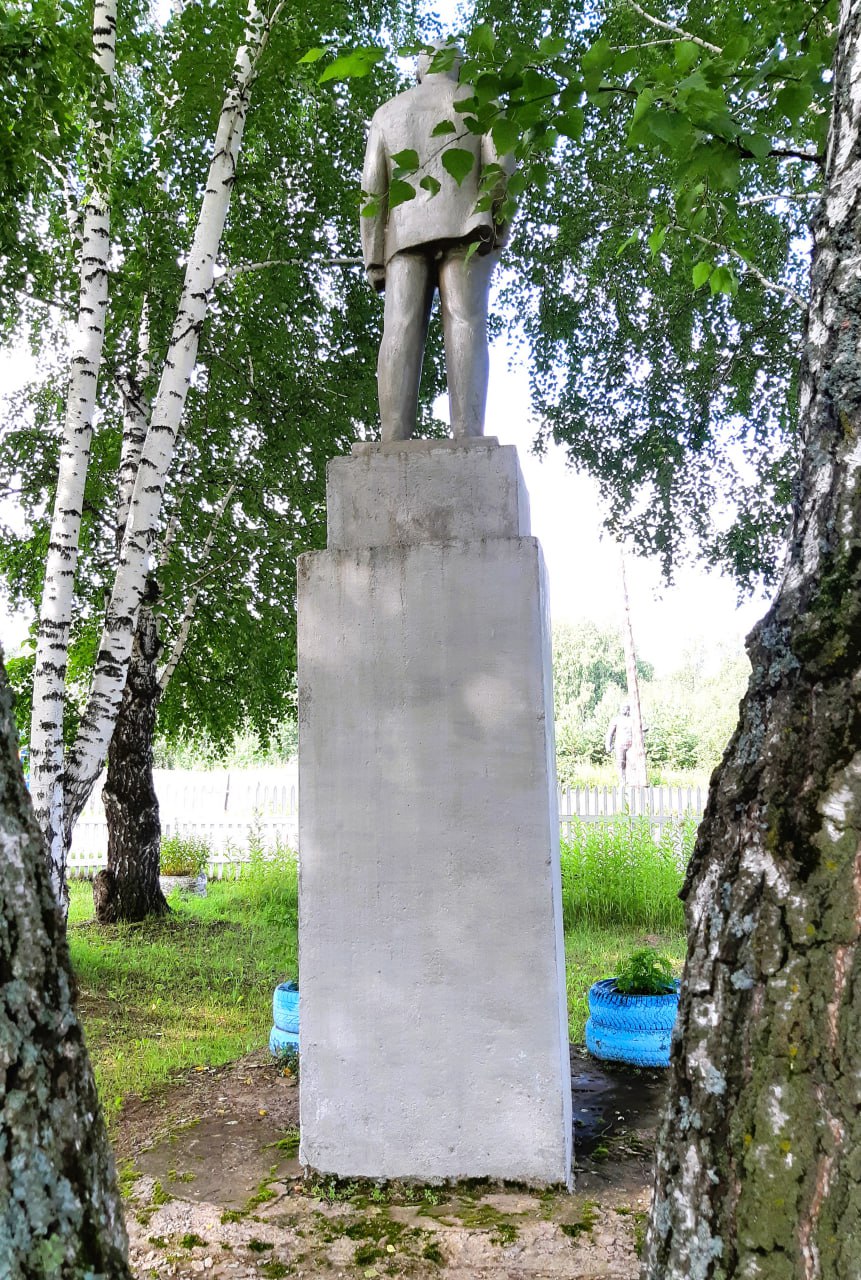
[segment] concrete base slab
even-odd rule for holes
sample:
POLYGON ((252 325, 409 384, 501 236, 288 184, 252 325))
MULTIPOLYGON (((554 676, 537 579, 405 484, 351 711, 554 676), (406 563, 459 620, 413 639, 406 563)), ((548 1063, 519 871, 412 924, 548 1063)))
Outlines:
MULTIPOLYGON (((512 485, 499 475, 498 456, 489 465, 510 498, 498 502, 500 537, 344 547, 301 557, 299 569, 301 1161, 322 1174, 429 1182, 484 1177, 544 1185, 570 1181, 571 1114, 546 585, 540 546, 529 536, 511 536, 512 485)), ((433 467, 433 453, 404 450, 410 466, 433 467)), ((391 484, 403 486, 399 462, 391 484)), ((337 472, 366 461, 347 459, 337 472)), ((380 536, 372 519, 361 527, 380 536)))

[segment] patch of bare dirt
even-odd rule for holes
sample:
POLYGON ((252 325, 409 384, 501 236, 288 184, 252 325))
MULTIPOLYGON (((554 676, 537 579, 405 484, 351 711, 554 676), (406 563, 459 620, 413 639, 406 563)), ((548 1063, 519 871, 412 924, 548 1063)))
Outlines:
POLYGON ((114 1146, 128 1193, 127 1212, 133 1273, 137 1278, 210 1276, 222 1280, 295 1276, 334 1280, 412 1277, 418 1280, 634 1280, 638 1274, 637 1252, 648 1205, 654 1132, 663 1085, 662 1073, 606 1069, 577 1048, 572 1051, 576 1175, 574 1192, 537 1193, 509 1187, 418 1188, 305 1182, 297 1160, 298 1092, 294 1078, 283 1075, 264 1049, 222 1068, 194 1070, 153 1099, 129 1101, 118 1120, 114 1146))

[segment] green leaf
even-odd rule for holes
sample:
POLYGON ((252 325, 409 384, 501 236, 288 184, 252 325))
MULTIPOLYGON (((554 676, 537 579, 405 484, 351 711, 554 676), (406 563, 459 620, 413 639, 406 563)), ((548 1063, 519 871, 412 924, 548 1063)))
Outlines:
POLYGON ((750 43, 747 38, 741 35, 734 36, 724 45, 722 53, 724 58, 728 61, 737 62, 744 58, 750 47, 750 43))
POLYGON ((619 52, 612 63, 611 74, 620 78, 624 78, 633 70, 640 65, 641 57, 641 52, 639 48, 632 48, 619 52))
POLYGON ((709 279, 714 269, 714 264, 707 261, 700 261, 693 267, 692 276, 694 286, 697 290, 704 285, 709 279))
POLYGON ((361 78, 367 76, 374 65, 385 57, 385 50, 378 47, 359 47, 349 53, 335 59, 333 63, 322 72, 319 78, 319 84, 335 79, 342 80, 353 78, 361 78))
POLYGON ((420 159, 417 151, 410 149, 406 149, 393 154, 391 158, 395 165, 404 172, 413 172, 419 168, 420 164, 420 159))
POLYGON ((388 194, 388 204, 389 210, 416 197, 416 189, 409 183, 397 178, 393 178, 390 183, 388 194))
POLYGON ((468 46, 478 52, 488 53, 492 52, 496 42, 496 37, 492 26, 488 23, 482 23, 472 32, 468 39, 468 46))
POLYGON ((555 123, 560 135, 576 140, 582 136, 585 119, 583 109, 575 108, 558 118, 555 123))
POLYGON ((517 124, 509 118, 502 117, 495 122, 491 131, 494 147, 499 155, 507 155, 513 152, 520 139, 521 133, 517 124))
POLYGON ((431 137, 436 137, 451 134, 457 132, 457 125, 453 122, 449 120, 444 120, 435 125, 431 133, 431 137))
POLYGON ((615 255, 617 258, 621 257, 626 250, 632 245, 640 241, 640 231, 637 229, 632 232, 618 248, 615 255))
POLYGON ((647 238, 647 243, 654 259, 657 255, 665 242, 668 232, 668 226, 661 226, 655 228, 647 238))
POLYGON ((541 58, 550 59, 557 57, 564 52, 567 46, 567 42, 565 38, 557 36, 547 35, 540 40, 538 46, 538 53, 541 58))
POLYGON ((654 95, 651 89, 645 88, 639 94, 635 104, 631 122, 633 126, 638 123, 646 113, 652 105, 654 101, 654 95))
POLYGON ((310 48, 302 57, 297 60, 300 64, 317 62, 328 51, 324 48, 320 47, 310 48))
POLYGON ((431 196, 436 195, 441 188, 441 184, 436 178, 431 175, 427 175, 420 180, 419 187, 429 192, 431 196))
POLYGON ((607 38, 601 36, 582 57, 582 67, 584 72, 599 72, 605 69, 613 61, 615 54, 607 38))
POLYGON ((733 294, 737 293, 738 283, 734 272, 730 267, 722 266, 715 269, 710 278, 710 288, 713 295, 720 293, 733 294))
POLYGON ((809 85, 788 84, 777 93, 775 101, 777 109, 782 113, 792 122, 797 122, 807 110, 813 100, 813 92, 809 85))
POLYGON ((676 43, 674 47, 675 61, 677 67, 683 73, 688 72, 700 56, 701 47, 692 41, 683 40, 676 43))
POLYGON ((375 217, 381 212, 382 206, 382 199, 378 196, 372 196, 361 209, 360 214, 361 217, 375 217))
POLYGON ((476 240, 469 244, 464 260, 465 263, 469 261, 472 256, 477 252, 480 246, 480 242, 476 240))
POLYGON ((769 154, 772 148, 771 139, 763 135, 755 134, 742 134, 739 138, 740 144, 753 154, 752 155, 759 159, 763 158, 769 154))
POLYGON ((475 162, 475 158, 471 152, 462 148, 449 148, 442 155, 442 164, 444 168, 456 182, 460 186, 473 169, 475 162))

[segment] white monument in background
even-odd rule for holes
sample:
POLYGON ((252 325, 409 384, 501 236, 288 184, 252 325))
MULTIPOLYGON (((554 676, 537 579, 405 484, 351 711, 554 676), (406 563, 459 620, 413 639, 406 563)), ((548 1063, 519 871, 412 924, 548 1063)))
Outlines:
MULTIPOLYGON (((530 535, 528 500, 514 448, 483 436, 486 389, 486 297, 500 235, 492 220, 469 216, 478 191, 475 167, 469 206, 440 165, 434 126, 452 113, 457 70, 434 74, 424 62, 419 85, 381 108, 371 126, 365 189, 384 197, 377 223, 362 232, 370 280, 388 293, 379 374, 383 443, 353 445, 352 456, 328 464, 328 548, 299 560, 301 1160, 318 1174, 423 1181, 486 1177, 543 1185, 570 1182, 572 1126, 546 576, 540 546, 530 535), (427 318, 435 286, 442 298, 454 440, 411 440, 427 318), (428 173, 440 172, 440 194, 409 201, 411 223, 386 215, 384 199, 393 150, 416 149, 428 173), (465 256, 474 237, 485 251, 465 256)), ((482 147, 470 134, 451 145, 482 147)))

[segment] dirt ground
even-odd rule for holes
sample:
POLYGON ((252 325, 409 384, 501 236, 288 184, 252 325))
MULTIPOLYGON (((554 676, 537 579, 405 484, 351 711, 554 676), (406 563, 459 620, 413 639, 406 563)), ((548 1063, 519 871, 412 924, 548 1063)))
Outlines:
POLYGON ((635 1280, 649 1193, 651 1156, 664 1079, 662 1072, 603 1066, 575 1047, 572 1051, 576 1185, 573 1194, 480 1184, 450 1188, 383 1187, 304 1181, 297 1157, 298 1090, 294 1076, 285 1076, 263 1050, 221 1068, 196 1069, 154 1099, 129 1101, 122 1113, 113 1139, 126 1197, 132 1268, 135 1277, 208 1277, 237 1280, 261 1277, 318 1277, 322 1280, 408 1276, 420 1280, 635 1280))

